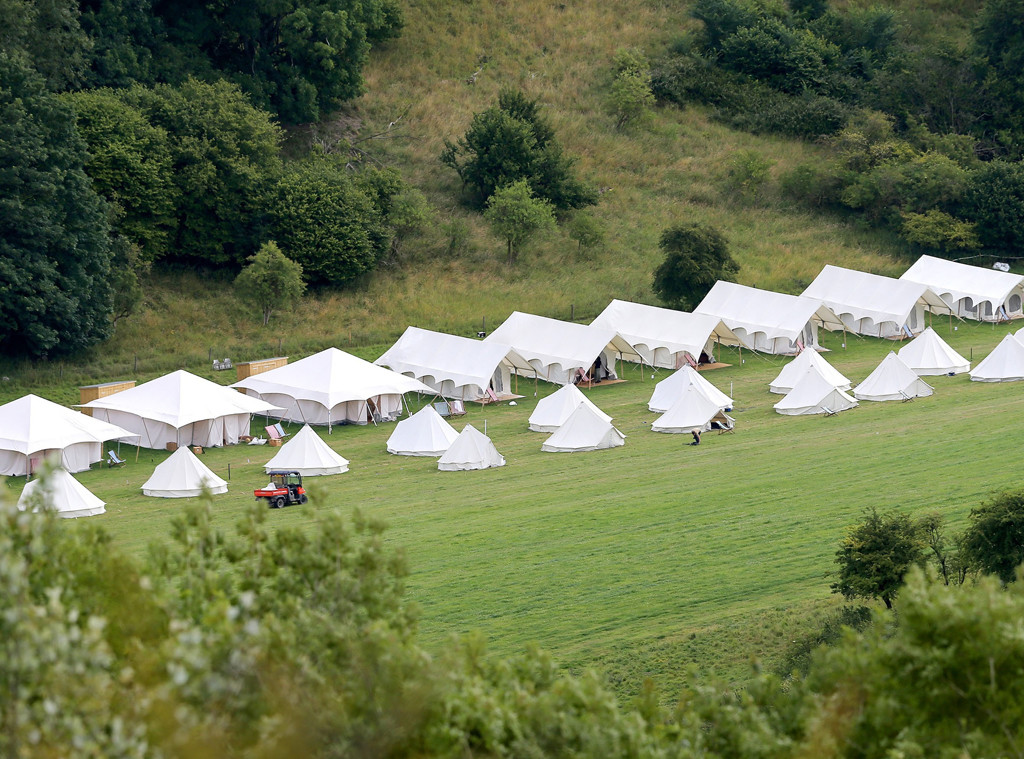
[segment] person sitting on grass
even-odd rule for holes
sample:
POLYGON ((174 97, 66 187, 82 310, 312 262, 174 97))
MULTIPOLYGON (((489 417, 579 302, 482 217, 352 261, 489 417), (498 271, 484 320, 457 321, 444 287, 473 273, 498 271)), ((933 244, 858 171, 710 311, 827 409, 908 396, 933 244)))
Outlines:
POLYGON ((701 440, 701 435, 699 430, 693 429, 691 433, 693 437, 693 441, 689 445, 695 446, 700 444, 701 440))

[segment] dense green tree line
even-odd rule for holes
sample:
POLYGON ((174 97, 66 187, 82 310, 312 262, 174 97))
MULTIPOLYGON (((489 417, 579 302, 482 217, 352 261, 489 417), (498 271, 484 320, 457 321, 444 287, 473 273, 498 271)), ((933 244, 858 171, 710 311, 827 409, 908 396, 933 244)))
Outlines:
POLYGON ((1024 154, 1022 66, 1024 1, 990 0, 982 5, 963 45, 951 45, 946 37, 933 42, 903 25, 898 9, 885 7, 834 9, 824 0, 792 0, 786 5, 740 0, 696 0, 690 13, 703 24, 699 34, 683 38, 652 67, 652 87, 661 100, 683 104, 696 101, 712 106, 718 118, 741 129, 821 140, 833 147, 833 162, 804 165, 784 178, 783 187, 792 196, 817 207, 858 213, 869 224, 887 226, 902 237, 909 248, 952 256, 1017 254, 1024 231, 1024 175, 1020 162, 1024 154))
POLYGON ((349 520, 321 504, 323 493, 312 498, 317 530, 272 525, 273 513, 256 503, 244 511, 232 535, 213 528, 208 497, 185 505, 173 524, 171 540, 153 548, 143 563, 124 558, 100 529, 85 523, 72 530, 46 510, 34 515, 0 503, 0 700, 0 750, 5 756, 166 757, 398 757, 627 757, 652 759, 939 756, 1011 756, 1018 751, 1024 722, 1024 650, 1018 624, 1024 609, 1024 581, 1005 586, 995 577, 957 586, 913 568, 899 598, 899 615, 880 613, 861 632, 839 631, 833 645, 812 655, 806 676, 756 674, 740 691, 693 675, 674 708, 666 708, 653 685, 632 704, 620 704, 595 672, 568 676, 544 653, 533 649, 504 660, 489 655, 478 637, 458 639, 432 655, 417 644, 415 610, 404 598, 405 559, 383 539, 383 526, 355 512, 349 520))

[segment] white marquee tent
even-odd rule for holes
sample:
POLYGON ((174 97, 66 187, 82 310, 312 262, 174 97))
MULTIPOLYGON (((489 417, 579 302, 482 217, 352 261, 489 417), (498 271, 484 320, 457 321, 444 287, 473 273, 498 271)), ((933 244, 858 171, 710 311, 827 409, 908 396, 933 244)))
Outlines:
POLYGON ((581 405, 589 405, 601 418, 610 423, 612 418, 602 412, 574 385, 569 384, 564 386, 555 392, 539 401, 528 421, 529 429, 536 432, 554 432, 565 422, 576 408, 581 405))
POLYGON ((59 456, 61 465, 71 473, 89 469, 92 463, 103 459, 102 445, 105 441, 138 438, 136 434, 119 426, 96 419, 31 394, 0 406, 0 474, 14 476, 27 474, 46 458, 59 456))
POLYGON ((925 328, 925 311, 947 314, 952 311, 939 296, 926 286, 918 283, 827 265, 804 291, 803 295, 823 302, 842 320, 846 330, 859 334, 885 338, 904 336, 911 337, 925 328))
POLYGON ((899 279, 923 284, 940 296, 959 317, 988 321, 1006 320, 1024 315, 1022 304, 1024 297, 1024 276, 988 269, 930 256, 922 255, 899 279))
POLYGON ((498 397, 511 394, 511 373, 514 369, 527 376, 533 376, 533 367, 509 346, 494 342, 489 342, 426 330, 409 326, 396 343, 373 363, 419 380, 443 397, 473 401, 484 399, 489 388, 498 397))
POLYGON ((259 398, 283 409, 279 414, 280 418, 290 421, 330 426, 341 423, 363 424, 396 419, 402 413, 402 396, 408 392, 435 394, 429 387, 417 380, 373 364, 335 348, 328 349, 295 362, 236 382, 231 387, 243 389, 247 395, 259 398))
POLYGON ((587 372, 600 361, 596 379, 616 379, 615 364, 617 357, 634 352, 628 342, 612 330, 518 312, 513 312, 504 323, 485 338, 485 342, 496 343, 510 346, 530 364, 536 377, 561 385, 570 384, 579 372, 587 372))
POLYGON ((989 355, 984 359, 970 372, 971 381, 994 382, 1003 382, 1024 380, 1024 345, 1013 335, 1008 334, 1003 339, 989 355))
POLYGON ((155 468, 153 474, 142 486, 143 494, 147 496, 170 498, 192 497, 200 495, 204 486, 213 494, 222 494, 227 492, 227 483, 200 461, 190 448, 181 446, 155 468))
POLYGON ((717 405, 721 409, 727 409, 733 407, 733 400, 707 380, 698 372, 691 367, 685 366, 657 384, 647 406, 651 412, 665 413, 673 406, 686 388, 691 385, 697 386, 707 398, 717 405))
POLYGON ((631 345, 633 351, 621 354, 624 360, 663 368, 676 369, 688 363, 695 366, 700 360, 703 353, 712 359, 714 343, 739 346, 740 340, 718 317, 707 314, 699 314, 618 300, 613 300, 590 325, 617 332, 631 345))
POLYGON ((297 471, 304 477, 339 474, 349 471, 349 462, 328 446, 307 423, 292 438, 282 446, 278 452, 265 466, 265 471, 297 471))
POLYGON ((391 454, 413 456, 441 456, 458 436, 456 430, 437 412, 433 406, 428 404, 407 419, 399 421, 387 442, 387 451, 391 454))
POLYGON ((851 382, 830 364, 813 348, 805 348, 797 357, 783 367, 779 374, 770 384, 770 393, 785 394, 790 391, 811 365, 816 366, 825 378, 835 386, 845 391, 849 391, 851 387, 851 382))
POLYGON ((735 421, 726 414, 720 406, 702 392, 699 386, 691 384, 684 388, 673 405, 651 425, 652 432, 677 433, 703 432, 715 427, 722 429, 732 429, 735 421))
POLYGON ((895 352, 890 351, 876 369, 852 391, 856 399, 868 401, 904 401, 919 397, 926 397, 933 394, 933 388, 918 376, 916 372, 904 363, 895 352))
POLYGON ((45 507, 51 509, 61 518, 73 518, 93 516, 105 513, 105 503, 74 478, 68 471, 62 468, 56 468, 45 476, 27 483, 18 502, 18 508, 23 511, 30 507, 35 511, 45 507))
POLYGON ((818 328, 842 329, 842 323, 834 313, 819 300, 773 292, 722 281, 718 281, 697 307, 694 312, 717 316, 726 324, 747 348, 774 354, 796 353, 804 347, 818 347, 818 328))
POLYGON ((968 372, 971 366, 968 361, 949 346, 932 328, 928 327, 910 342, 898 351, 899 358, 920 376, 930 376, 968 372))
POLYGON ((612 425, 603 415, 588 404, 580 404, 557 430, 543 443, 541 449, 545 452, 579 452, 606 449, 624 445, 625 435, 612 425))
POLYGON ((139 446, 162 450, 170 443, 180 446, 189 445, 216 447, 238 443, 239 436, 249 434, 251 416, 277 410, 273 404, 246 397, 231 389, 182 370, 178 370, 132 388, 83 404, 84 408, 90 409, 94 417, 128 429, 140 437, 139 446))
POLYGON ((790 392, 773 406, 779 414, 790 415, 827 414, 837 413, 857 406, 857 401, 852 397, 832 384, 815 366, 811 366, 790 392))
POLYGON ((483 469, 504 466, 506 462, 503 456, 499 454, 490 438, 477 430, 472 425, 467 424, 459 435, 438 461, 438 469, 442 471, 454 471, 483 469))

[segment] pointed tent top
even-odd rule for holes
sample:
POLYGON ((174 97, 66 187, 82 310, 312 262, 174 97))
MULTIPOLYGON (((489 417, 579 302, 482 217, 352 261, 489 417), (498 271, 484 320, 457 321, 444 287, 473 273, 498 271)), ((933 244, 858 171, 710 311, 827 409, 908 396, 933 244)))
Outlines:
POLYGON ((684 366, 656 385, 648 405, 649 410, 658 413, 663 413, 673 406, 684 389, 691 385, 695 385, 712 401, 721 409, 732 408, 733 400, 704 378, 699 372, 688 366, 684 366))
POLYGON ((98 515, 105 513, 105 503, 91 492, 63 468, 57 467, 43 477, 33 480, 26 485, 18 502, 18 508, 23 511, 32 504, 34 512, 39 509, 37 498, 42 500, 46 507, 53 509, 58 516, 65 518, 74 518, 98 515))
POLYGON ((859 400, 880 401, 901 400, 932 395, 933 389, 926 383, 894 352, 890 352, 868 377, 854 389, 854 396, 859 400))
POLYGON ((1007 334, 991 353, 974 368, 970 373, 971 380, 991 382, 1012 381, 1024 380, 1024 345, 1011 334, 1007 334))
POLYGON ((920 376, 967 372, 970 368, 969 362, 954 350, 929 326, 910 342, 898 351, 899 358, 920 376))
POLYGON ((850 381, 823 358, 814 348, 807 347, 796 356, 792 361, 785 365, 778 375, 770 384, 770 392, 784 394, 791 390, 811 365, 816 366, 823 376, 835 386, 848 391, 851 385, 850 381))
POLYGON ((398 455, 423 456, 441 456, 458 436, 456 430, 443 418, 437 412, 433 406, 428 404, 410 417, 399 422, 387 442, 387 452, 398 455))
POLYGON ((563 424, 579 405, 588 405, 601 417, 610 422, 612 418, 599 409, 574 384, 568 384, 546 397, 540 400, 528 421, 530 430, 541 432, 552 432, 563 424))
POLYGON ((181 497, 192 497, 200 495, 205 484, 212 494, 227 493, 227 483, 204 465, 187 446, 180 446, 170 456, 156 467, 152 475, 142 487, 144 495, 150 496, 174 498, 181 497))
POLYGON ((694 431, 704 431, 710 428, 711 420, 723 413, 721 407, 711 399, 697 386, 691 384, 682 389, 673 405, 654 422, 651 427, 652 431, 682 433, 694 431))
POLYGON ((281 409, 261 400, 244 395, 227 387, 197 376, 184 370, 178 370, 145 383, 81 405, 86 408, 95 408, 122 412, 164 423, 178 429, 192 423, 234 414, 258 414, 281 409))
POLYGON ((44 450, 59 449, 83 442, 101 443, 105 441, 140 437, 120 427, 98 420, 34 395, 30 394, 0 406, 0 449, 14 451, 26 455, 44 450))
POLYGON ((589 404, 579 404, 565 421, 542 445, 542 451, 555 452, 589 451, 620 446, 624 444, 625 436, 613 426, 603 414, 589 404))
POLYGON ((778 413, 789 415, 832 413, 849 409, 858 405, 856 400, 832 384, 815 366, 811 366, 790 392, 773 406, 778 413))
POLYGON ((273 470, 282 470, 297 471, 303 476, 312 476, 338 474, 348 471, 349 462, 337 453, 307 424, 302 427, 292 438, 282 446, 278 452, 264 467, 266 472, 273 470))
POLYGON ((503 456, 499 454, 490 438, 474 428, 471 424, 467 424, 459 435, 438 461, 438 470, 445 471, 470 470, 504 466, 506 462, 503 456))

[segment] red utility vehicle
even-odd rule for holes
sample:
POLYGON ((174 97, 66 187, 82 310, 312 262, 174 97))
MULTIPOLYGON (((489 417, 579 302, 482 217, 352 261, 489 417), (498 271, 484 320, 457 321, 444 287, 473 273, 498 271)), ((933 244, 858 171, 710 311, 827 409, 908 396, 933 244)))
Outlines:
POLYGON ((304 504, 308 500, 303 487, 301 473, 294 471, 269 471, 271 482, 267 487, 255 490, 253 495, 258 499, 263 498, 267 500, 270 508, 281 508, 294 504, 304 504))

